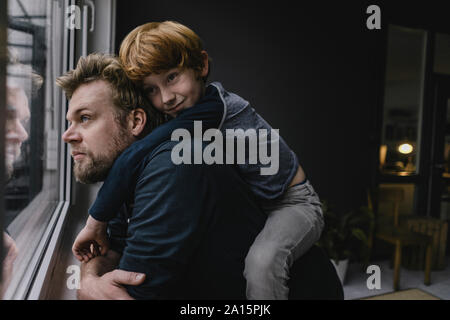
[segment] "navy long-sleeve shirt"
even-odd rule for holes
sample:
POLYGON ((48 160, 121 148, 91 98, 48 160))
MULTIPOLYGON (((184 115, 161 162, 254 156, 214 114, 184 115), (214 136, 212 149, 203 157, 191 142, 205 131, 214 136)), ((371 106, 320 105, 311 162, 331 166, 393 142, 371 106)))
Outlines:
POLYGON ((248 188, 233 166, 225 165, 188 164, 174 165, 171 160, 171 152, 176 142, 167 141, 161 144, 146 158, 143 171, 139 175, 132 203, 128 202, 126 209, 109 223, 109 227, 112 249, 122 253, 119 268, 130 271, 141 272, 147 275, 145 283, 139 286, 131 286, 127 288, 130 295, 138 299, 245 299, 244 261, 249 248, 265 222, 266 217, 259 208, 248 188))
POLYGON ((216 87, 212 86, 208 86, 203 97, 198 102, 195 106, 181 111, 177 117, 158 127, 142 139, 137 141, 124 150, 115 161, 98 193, 95 201, 89 210, 89 214, 98 221, 109 221, 116 215, 118 211, 135 189, 137 178, 144 168, 144 164, 154 148, 163 142, 170 139, 173 131, 180 128, 186 129, 192 134, 194 130, 194 121, 202 121, 202 127, 203 131, 211 128, 220 128, 225 116, 225 106, 216 87))

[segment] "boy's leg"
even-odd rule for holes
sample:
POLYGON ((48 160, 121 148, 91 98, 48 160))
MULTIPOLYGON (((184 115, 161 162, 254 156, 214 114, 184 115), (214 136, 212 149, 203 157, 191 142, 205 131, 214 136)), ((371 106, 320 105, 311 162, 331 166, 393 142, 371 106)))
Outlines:
POLYGON ((289 278, 289 270, 295 260, 306 252, 320 237, 324 225, 320 200, 310 183, 306 182, 289 188, 283 196, 264 208, 269 216, 263 229, 257 236, 246 257, 244 275, 247 281, 247 298, 252 300, 257 299, 288 299, 289 289, 287 285, 289 278))

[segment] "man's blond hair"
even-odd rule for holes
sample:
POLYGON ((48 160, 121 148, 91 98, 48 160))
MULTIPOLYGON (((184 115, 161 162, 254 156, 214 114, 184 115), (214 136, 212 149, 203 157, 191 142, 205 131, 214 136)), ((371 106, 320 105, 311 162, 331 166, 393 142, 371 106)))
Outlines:
MULTIPOLYGON (((125 71, 130 79, 139 83, 147 76, 151 74, 157 74, 175 68, 186 68, 193 69, 198 75, 204 66, 202 53, 203 47, 202 42, 198 35, 189 28, 175 21, 165 21, 163 22, 152 22, 141 25, 130 32, 121 43, 119 54, 120 59, 125 71)), ((202 79, 206 81, 207 76, 202 79)))
POLYGON ((102 80, 108 83, 110 87, 118 121, 123 123, 130 111, 139 107, 143 109, 147 115, 146 133, 162 123, 163 119, 163 115, 151 106, 150 102, 145 97, 140 90, 126 75, 117 57, 106 54, 94 53, 80 58, 75 69, 69 71, 56 79, 56 84, 63 89, 68 99, 71 99, 74 92, 82 85, 98 80, 102 80))

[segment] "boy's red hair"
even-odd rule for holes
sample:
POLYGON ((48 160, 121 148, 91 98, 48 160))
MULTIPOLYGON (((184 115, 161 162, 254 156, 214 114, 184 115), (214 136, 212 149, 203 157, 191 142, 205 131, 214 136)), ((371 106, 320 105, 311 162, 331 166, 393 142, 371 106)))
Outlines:
POLYGON ((125 71, 130 79, 137 82, 141 82, 143 78, 151 74, 158 74, 173 68, 189 68, 199 73, 203 67, 202 52, 203 48, 201 40, 196 33, 187 27, 179 23, 172 21, 167 21, 163 22, 153 22, 147 23, 136 28, 127 35, 120 46, 119 56, 125 71))

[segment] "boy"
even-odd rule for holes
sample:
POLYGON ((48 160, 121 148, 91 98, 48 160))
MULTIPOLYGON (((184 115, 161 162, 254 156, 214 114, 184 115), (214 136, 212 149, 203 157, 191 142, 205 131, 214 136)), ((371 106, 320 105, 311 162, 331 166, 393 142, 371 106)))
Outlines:
MULTIPOLYGON (((182 117, 186 120, 198 120, 201 115, 190 116, 191 112, 202 106, 206 93, 218 92, 225 109, 220 123, 210 123, 209 127, 219 129, 224 132, 228 129, 265 129, 271 132, 271 128, 244 99, 225 90, 220 83, 205 84, 210 68, 210 64, 207 52, 202 47, 201 40, 192 30, 176 22, 167 21, 148 23, 136 28, 123 41, 120 50, 120 59, 128 76, 143 89, 155 108, 173 118, 167 124, 177 121, 182 117)), ((261 175, 262 163, 250 164, 246 153, 245 164, 237 164, 238 170, 268 216, 265 226, 255 240, 246 257, 244 275, 247 281, 247 299, 287 299, 289 291, 287 284, 289 277, 289 269, 294 260, 306 252, 320 237, 323 227, 323 220, 320 200, 306 177, 294 153, 280 137, 271 135, 267 141, 279 139, 279 171, 272 175, 261 175)), ((127 173, 125 169, 139 167, 139 159, 145 156, 146 145, 150 144, 154 132, 141 141, 130 146, 115 162, 95 202, 89 211, 90 215, 85 227, 74 242, 73 251, 79 260, 86 261, 98 254, 105 254, 108 247, 106 228, 107 224, 124 201, 123 196, 126 190, 131 190, 136 183, 133 179, 133 173, 127 173), (119 181, 114 176, 120 177, 119 181)), ((212 116, 207 111, 204 115, 212 116)), ((179 127, 184 128, 183 124, 179 123, 179 127)))

